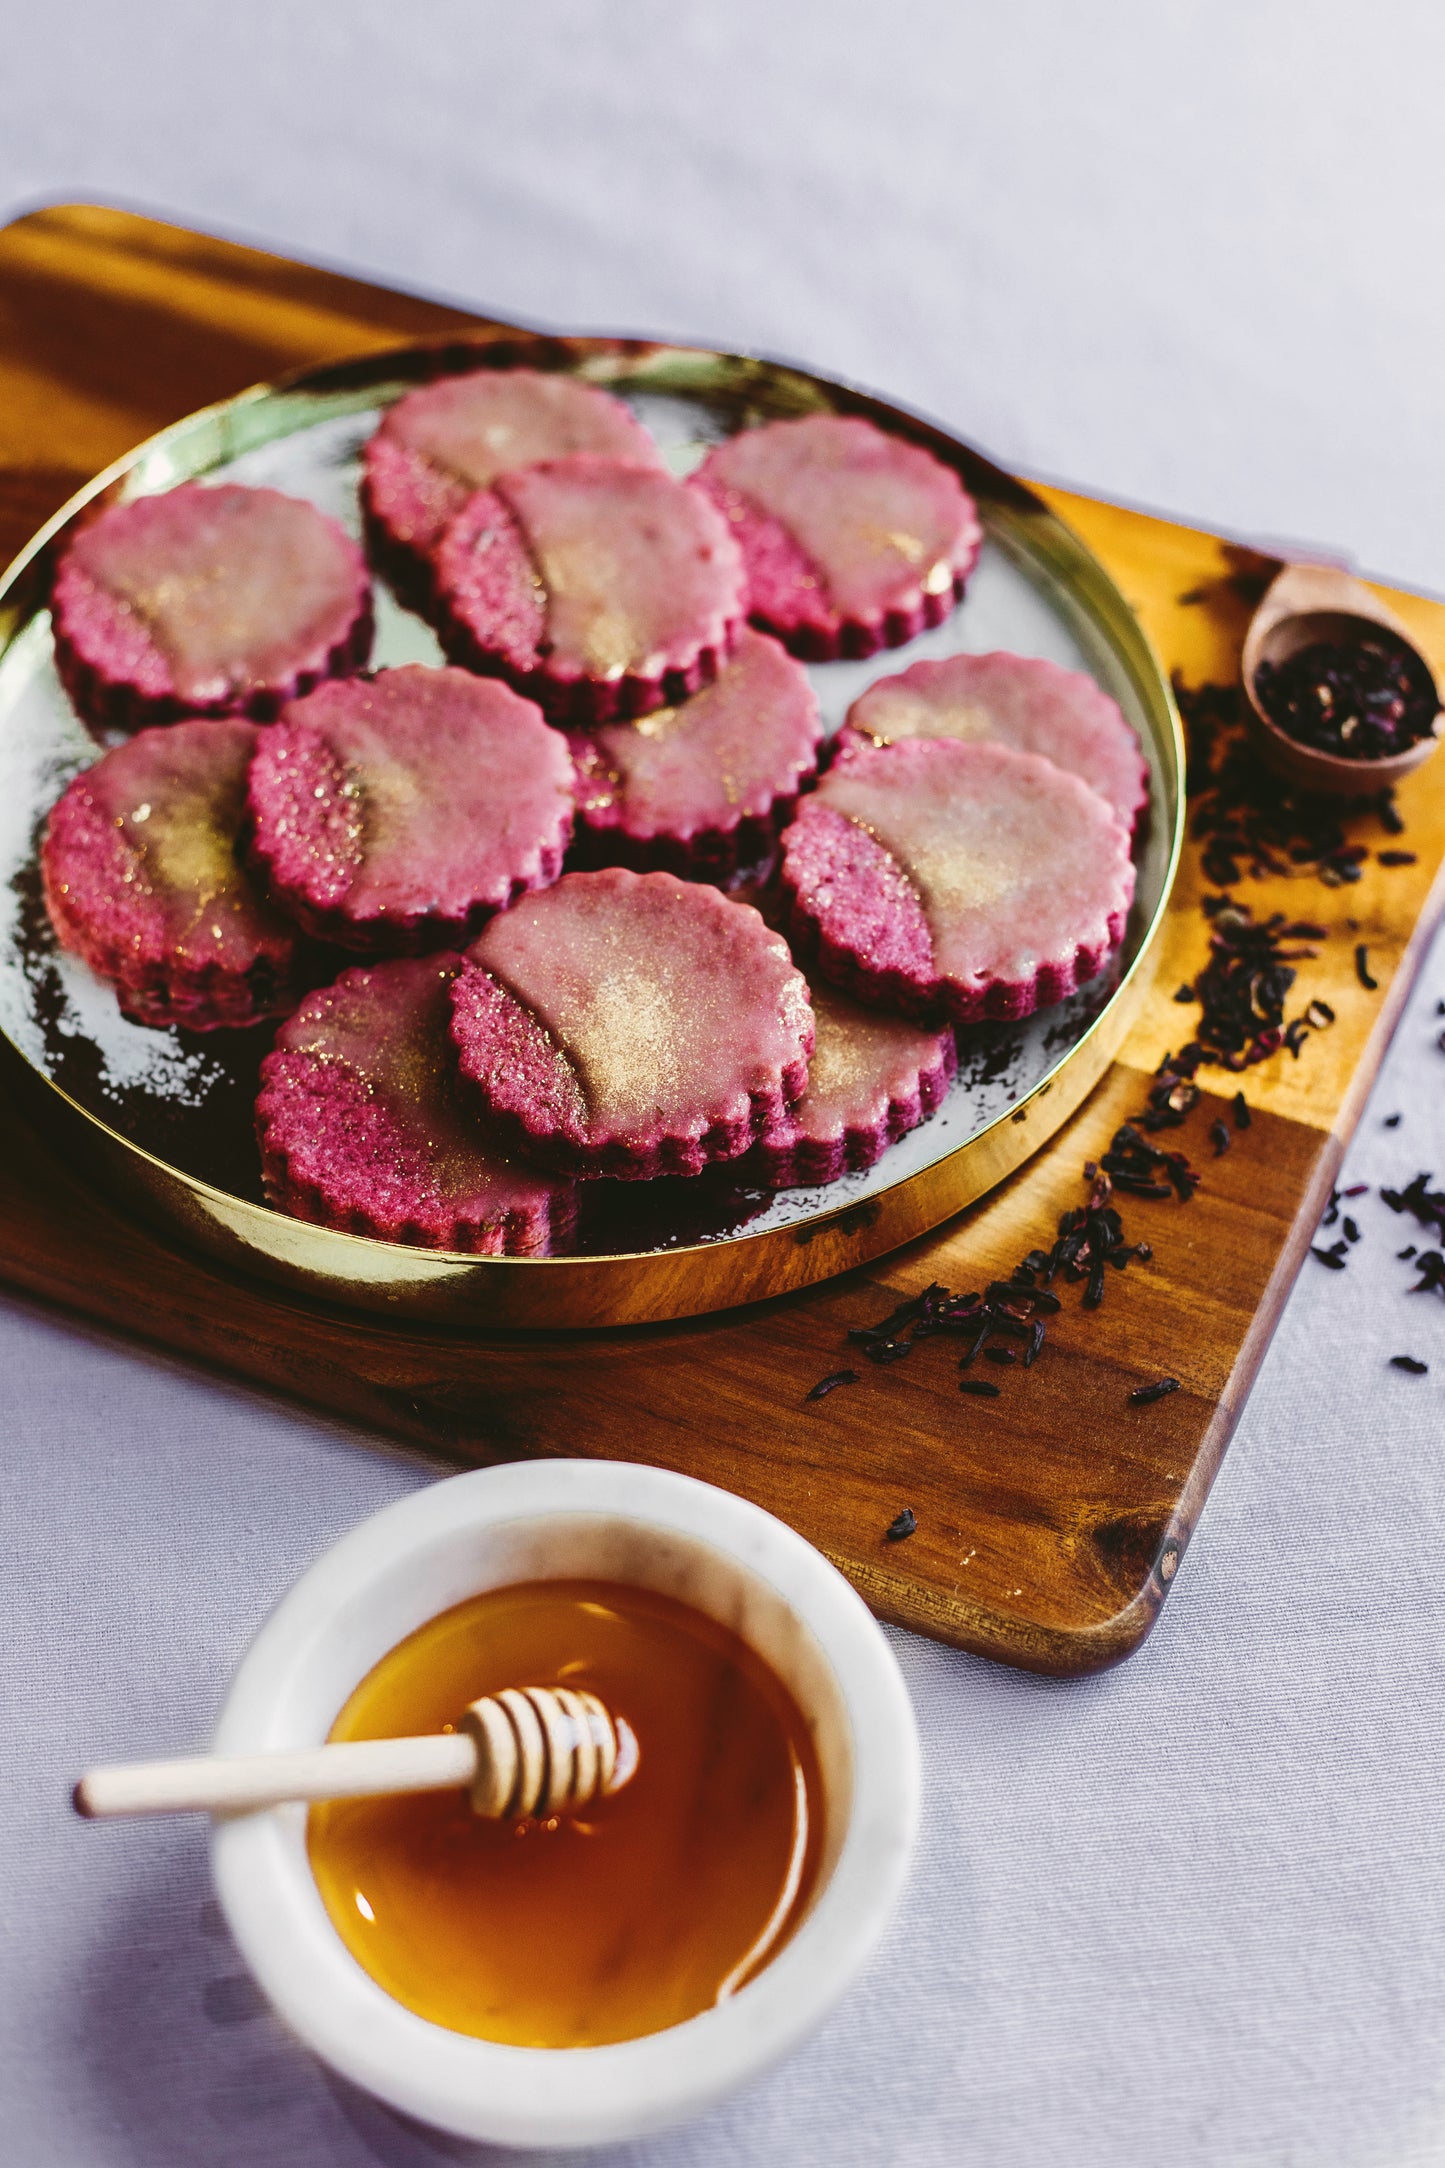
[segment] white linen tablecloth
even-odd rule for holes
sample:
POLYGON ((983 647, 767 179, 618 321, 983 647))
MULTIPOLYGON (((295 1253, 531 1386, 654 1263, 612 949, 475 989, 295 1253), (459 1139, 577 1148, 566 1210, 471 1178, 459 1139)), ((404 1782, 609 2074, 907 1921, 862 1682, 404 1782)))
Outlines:
MULTIPOLYGON (((76 197, 123 201, 528 319, 787 352, 933 413, 1014 465, 1241 533, 1311 538, 1407 583, 1445 588, 1438 111, 1445 15, 1421 6, 1126 0, 1109 8, 737 1, 728 9, 436 0, 414 8, 272 0, 222 12, 161 0, 9 8, 0 94, 0 208, 76 197)), ((1137 1658, 1096 1681, 1044 1683, 896 1634, 924 1733, 929 1792, 911 1893, 869 1976, 813 2045, 749 2095, 688 2130, 595 2158, 638 2168, 972 2168, 1411 2167, 1445 2160, 1445 1952, 1440 1535, 1445 1513, 1445 1305, 1406 1293, 1408 1227, 1370 1193, 1356 1207, 1364 1239, 1347 1273, 1307 1265, 1160 1625, 1137 1658), (1423 1379, 1387 1367, 1400 1351, 1431 1363, 1423 1379)), ((0 1790, 0 2160, 25 2168, 402 2168, 471 2157, 329 2080, 261 2008, 211 1904, 200 1826, 82 1827, 66 1807, 67 1784, 89 1760, 185 1749, 205 1736, 234 1663, 262 1615, 308 1561, 356 1519, 436 1472, 365 1437, 4 1298, 0 1790)), ((1349 1178, 1378 1184, 1445 1167, 1444 946, 1428 965, 1351 1155, 1349 1178)))

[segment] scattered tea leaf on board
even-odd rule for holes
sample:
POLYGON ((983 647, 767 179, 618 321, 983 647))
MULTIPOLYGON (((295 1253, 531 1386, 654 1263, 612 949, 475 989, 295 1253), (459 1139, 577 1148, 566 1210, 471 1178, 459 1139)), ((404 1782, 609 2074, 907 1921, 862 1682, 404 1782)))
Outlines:
POLYGON ((1179 1379, 1172 1377, 1164 1377, 1154 1382, 1134 1389, 1129 1393, 1129 1400, 1131 1405, 1146 1405, 1168 1396, 1179 1389, 1179 1379))
POLYGON ((820 1401, 838 1387, 858 1382, 860 1374, 851 1369, 841 1369, 824 1377, 809 1390, 805 1397, 806 1401, 820 1401))

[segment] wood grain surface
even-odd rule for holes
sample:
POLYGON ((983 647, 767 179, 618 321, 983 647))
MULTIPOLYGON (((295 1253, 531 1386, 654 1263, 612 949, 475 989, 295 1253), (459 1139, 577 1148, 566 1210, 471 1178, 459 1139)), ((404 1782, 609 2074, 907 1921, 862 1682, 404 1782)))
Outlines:
MULTIPOLYGON (((1159 1058, 1189 1036, 1194 1014, 1171 999, 1207 953, 1198 852, 1188 851, 1149 993, 1119 1062, 1057 1140, 981 1205, 877 1265, 791 1298, 706 1319, 585 1334, 468 1336, 393 1327, 300 1304, 170 1248, 82 1183, 8 1104, 0 1105, 0 1277, 34 1294, 461 1462, 576 1454, 656 1461, 743 1493, 782 1516, 832 1556, 884 1618, 1018 1665, 1063 1674, 1102 1668, 1138 1647, 1167 1593, 1379 1062, 1440 900, 1445 803, 1429 765, 1398 794, 1416 864, 1386 870, 1372 858, 1357 886, 1329 890, 1310 877, 1241 884, 1256 914, 1280 908, 1329 928, 1295 993, 1331 1003, 1337 1024, 1245 1078, 1255 1120, 1217 1160, 1206 1137, 1239 1081, 1218 1072, 1184 1131, 1174 1133, 1206 1178, 1191 1204, 1126 1200, 1126 1235, 1152 1245, 1153 1262, 1110 1277, 1103 1306, 1088 1314, 1073 1287, 1033 1370, 997 1370, 998 1400, 960 1397, 955 1344, 937 1338, 887 1369, 858 1360, 845 1335, 936 1280, 956 1289, 980 1287, 1054 1234, 1060 1212, 1085 1200, 1081 1168, 1142 1105, 1159 1058), (1131 1388, 1169 1373, 1181 1390, 1144 1408, 1129 1404, 1131 1388), (863 1375, 817 1403, 804 1398, 814 1381, 846 1364, 863 1375), (883 1532, 905 1504, 917 1514, 917 1534, 890 1544, 883 1532), (1358 983, 1353 949, 1367 943, 1375 993, 1358 983)), ((77 206, 36 213, 0 232, 0 560, 95 471, 169 420, 291 367, 378 349, 474 320, 459 312, 111 210, 77 206)), ((1113 571, 1165 661, 1192 682, 1235 674, 1257 560, 1209 535, 1049 488, 1042 492, 1113 571)), ((1395 592, 1388 597, 1438 671, 1445 669, 1445 607, 1395 592)), ((1384 841, 1366 814, 1360 839, 1384 841)))

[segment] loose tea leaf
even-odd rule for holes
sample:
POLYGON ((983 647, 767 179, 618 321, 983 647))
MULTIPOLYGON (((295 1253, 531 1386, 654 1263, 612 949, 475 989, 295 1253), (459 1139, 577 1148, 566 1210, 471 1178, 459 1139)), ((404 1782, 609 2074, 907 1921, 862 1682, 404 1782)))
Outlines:
POLYGON ((1422 1171, 1403 1189, 1381 1187, 1380 1198, 1393 1212, 1411 1214, 1422 1226, 1434 1228, 1445 1241, 1445 1190, 1431 1190, 1433 1175, 1422 1171))
POLYGON ((1381 626, 1348 641, 1314 641, 1279 664, 1263 661, 1254 675, 1254 692, 1265 713, 1292 740, 1346 759, 1379 759, 1404 751, 1432 731, 1439 703, 1429 670, 1408 643, 1381 626))
MULTIPOLYGON (((1205 878, 1222 888, 1232 888, 1245 878, 1262 879, 1311 872, 1326 886, 1337 887, 1359 881, 1364 850, 1346 835, 1342 801, 1300 791, 1266 769, 1245 733, 1242 690, 1236 685, 1205 683, 1191 688, 1176 674, 1173 687, 1188 736, 1188 790, 1191 836, 1202 844, 1205 878)), ((1359 809, 1372 811, 1387 834, 1400 835, 1405 827, 1389 789, 1358 800, 1359 809)))
POLYGON ((1179 1389, 1179 1379, 1172 1377, 1164 1377, 1153 1383, 1136 1388, 1129 1393, 1129 1400, 1131 1405, 1147 1405, 1171 1394, 1179 1389))
POLYGON ((1296 978, 1295 963, 1315 958, 1326 930, 1313 921, 1290 921, 1282 912, 1257 921, 1248 905, 1227 894, 1205 897, 1202 907, 1211 927, 1210 960, 1195 982, 1195 997, 1203 1011, 1194 1042, 1167 1058, 1159 1073, 1191 1079, 1206 1061, 1237 1072, 1266 1059, 1284 1044, 1297 1055, 1309 1028, 1321 1028, 1334 1019, 1327 1004, 1314 1002, 1302 1017, 1285 1026, 1285 1001, 1296 978))
POLYGON ((808 1391, 804 1398, 808 1401, 816 1401, 821 1400, 838 1387, 859 1382, 859 1373, 851 1369, 842 1369, 824 1377, 808 1391))

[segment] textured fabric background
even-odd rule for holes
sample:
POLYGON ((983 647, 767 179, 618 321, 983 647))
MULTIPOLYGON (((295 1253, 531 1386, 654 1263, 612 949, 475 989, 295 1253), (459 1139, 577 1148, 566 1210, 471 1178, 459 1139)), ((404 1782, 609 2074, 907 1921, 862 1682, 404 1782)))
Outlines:
MULTIPOLYGON (((791 354, 930 410, 1018 466, 1254 536, 1312 538, 1406 583, 1445 588, 1445 436, 1438 411, 1445 217, 1437 142, 1445 15, 1431 5, 1135 0, 1084 10, 1059 1, 676 5, 268 0, 224 12, 162 0, 9 1, 0 89, 0 210, 74 197, 113 199, 545 323, 658 332, 791 354)), ((814 2045, 759 2089, 686 2132, 600 2157, 610 2167, 1069 2168, 1412 2168, 1445 2160, 1445 1951, 1440 1540, 1445 1511, 1445 1307, 1406 1295, 1405 1227, 1369 1195, 1357 1207, 1364 1242, 1347 1274, 1307 1266, 1161 1625, 1137 1659, 1092 1683, 1045 1684, 897 1636, 925 1736, 930 1804, 911 1896, 870 1976, 814 2045), (1397 1351, 1431 1362, 1420 1380, 1387 1367, 1397 1351)), ((331 2083, 259 2008, 209 1901, 203 1830, 185 1824, 87 1829, 68 1816, 66 1785, 89 1759, 183 1749, 204 1737, 237 1656, 268 1606, 330 1539, 432 1472, 363 1438, 5 1300, 0 1682, 0 2158, 24 2168, 416 2168, 469 2156, 331 2083)), ((1445 1166, 1444 948, 1429 965, 1353 1151, 1349 1179, 1378 1183, 1445 1166)))

